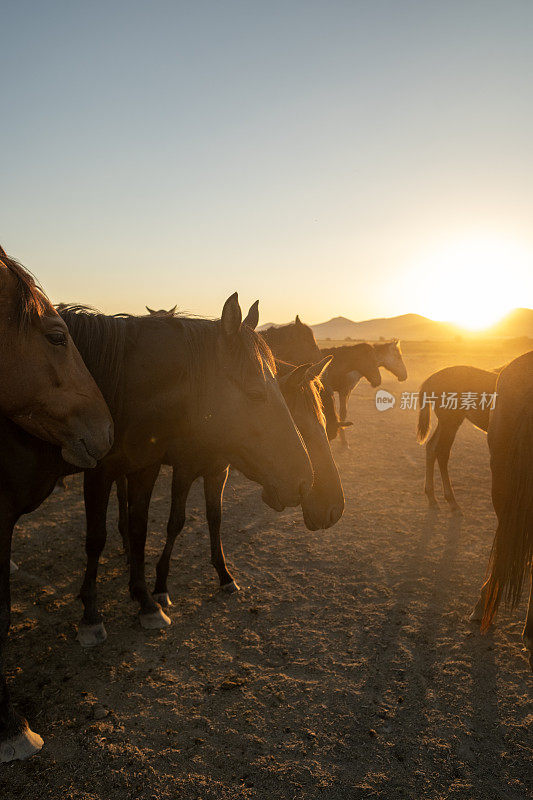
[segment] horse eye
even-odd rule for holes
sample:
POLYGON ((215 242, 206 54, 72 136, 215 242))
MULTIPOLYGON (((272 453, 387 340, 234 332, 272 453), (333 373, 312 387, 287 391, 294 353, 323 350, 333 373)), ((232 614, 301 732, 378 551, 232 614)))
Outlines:
POLYGON ((55 346, 67 346, 67 335, 63 332, 52 332, 54 333, 47 334, 46 337, 51 344, 55 346))

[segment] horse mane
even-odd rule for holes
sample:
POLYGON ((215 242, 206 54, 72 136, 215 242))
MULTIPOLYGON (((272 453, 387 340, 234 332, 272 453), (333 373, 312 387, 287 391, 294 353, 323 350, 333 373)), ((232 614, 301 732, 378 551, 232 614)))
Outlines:
POLYGON ((392 347, 400 353, 401 353, 401 347, 400 342, 397 338, 393 338, 393 339, 381 342, 376 342, 371 345, 377 350, 381 350, 392 347))
POLYGON ((77 304, 68 304, 60 303, 56 309, 68 327, 69 332, 87 367, 101 391, 112 414, 118 413, 122 403, 122 392, 126 346, 135 340, 135 317, 119 314, 110 316, 100 313, 91 307, 77 304))
MULTIPOLYGON (((202 318, 182 317, 177 312, 138 316, 127 314, 104 315, 87 306, 60 304, 56 309, 67 325, 75 344, 102 393, 113 415, 119 414, 123 404, 124 367, 128 349, 135 344, 142 329, 151 326, 167 329, 172 328, 179 333, 184 347, 182 363, 176 365, 177 372, 187 383, 190 390, 201 395, 206 386, 211 366, 217 363, 216 343, 219 332, 219 322, 202 318)), ((264 377, 266 365, 274 375, 276 371, 274 359, 270 350, 260 336, 243 325, 233 344, 232 350, 235 360, 236 379, 244 383, 250 372, 250 366, 264 377)))
POLYGON ((17 292, 17 297, 15 308, 17 328, 25 332, 35 317, 39 317, 52 311, 52 306, 46 295, 31 273, 27 270, 17 261, 7 255, 0 245, 0 261, 10 272, 16 280, 17 292))
MULTIPOLYGON (((311 380, 307 380, 300 385, 297 389, 293 390, 295 397, 298 393, 303 400, 307 411, 320 420, 321 424, 325 427, 326 423, 322 398, 322 394, 324 387, 319 377, 316 377, 311 380)), ((275 359, 275 363, 277 370, 277 374, 282 377, 289 374, 297 367, 281 359, 275 359)))
POLYGON ((363 341, 359 342, 353 343, 352 344, 335 346, 333 347, 321 348, 321 352, 322 351, 327 354, 337 355, 343 354, 351 352, 356 348, 366 350, 373 347, 370 343, 363 341))

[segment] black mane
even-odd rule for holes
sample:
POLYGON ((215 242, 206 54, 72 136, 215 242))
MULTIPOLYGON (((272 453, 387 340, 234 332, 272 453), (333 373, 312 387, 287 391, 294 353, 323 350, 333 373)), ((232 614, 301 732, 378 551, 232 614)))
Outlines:
MULTIPOLYGON (((175 313, 136 316, 127 314, 105 315, 85 306, 61 304, 56 309, 67 325, 74 342, 103 395, 113 415, 120 414, 123 400, 124 368, 128 349, 135 344, 142 330, 149 326, 158 326, 167 330, 171 328, 180 333, 180 338, 184 345, 183 362, 172 366, 178 376, 187 382, 191 391, 200 394, 204 391, 213 368, 217 364, 216 346, 220 322, 206 319, 183 317, 175 313)), ((275 374, 275 363, 270 350, 260 336, 243 325, 234 345, 235 378, 244 383, 251 370, 264 374, 265 365, 275 374)))

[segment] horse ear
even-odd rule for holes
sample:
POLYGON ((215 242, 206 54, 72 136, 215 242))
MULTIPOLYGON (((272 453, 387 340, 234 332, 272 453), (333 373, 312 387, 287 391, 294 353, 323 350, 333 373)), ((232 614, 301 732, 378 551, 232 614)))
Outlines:
POLYGON ((169 308, 168 314, 170 315, 174 315, 175 312, 177 307, 177 304, 175 304, 170 310, 169 308))
POLYGON ((155 315, 157 312, 149 307, 147 306, 145 306, 147 310, 150 315, 155 315))
POLYGON ((321 378, 323 374, 333 359, 333 355, 330 355, 318 362, 308 367, 306 372, 306 376, 308 380, 312 380, 316 378, 321 378))
POLYGON ((294 388, 298 388, 307 380, 306 373, 311 366, 310 364, 304 364, 295 367, 291 372, 280 378, 280 384, 286 386, 291 386, 294 388))
POLYGON ((299 315, 296 315, 295 321, 295 325, 302 325, 301 321, 299 317, 299 315))
POLYGON ((239 333, 242 320, 242 314, 238 299, 238 293, 236 292, 226 300, 222 311, 221 320, 222 330, 226 336, 233 336, 239 333))
POLYGON ((259 300, 256 300, 252 305, 249 310, 247 316, 242 323, 254 331, 257 326, 259 321, 259 300))

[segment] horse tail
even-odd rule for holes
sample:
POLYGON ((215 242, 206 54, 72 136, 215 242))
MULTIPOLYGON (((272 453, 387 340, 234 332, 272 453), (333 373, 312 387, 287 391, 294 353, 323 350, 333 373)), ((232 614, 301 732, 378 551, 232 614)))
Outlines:
MULTIPOLYGON (((428 437, 430 425, 431 409, 431 404, 427 402, 424 406, 420 408, 418 417, 417 434, 417 439, 420 444, 424 444, 428 437)), ((419 398, 423 396, 427 388, 428 381, 425 381, 421 386, 419 392, 419 398)))
POLYGON ((481 627, 484 632, 488 628, 498 609, 501 599, 513 609, 519 602, 526 572, 530 566, 533 555, 533 410, 524 407, 520 412, 514 432, 508 445, 508 455, 507 490, 504 504, 498 516, 498 523, 489 563, 489 575, 485 600, 485 607, 481 627))

